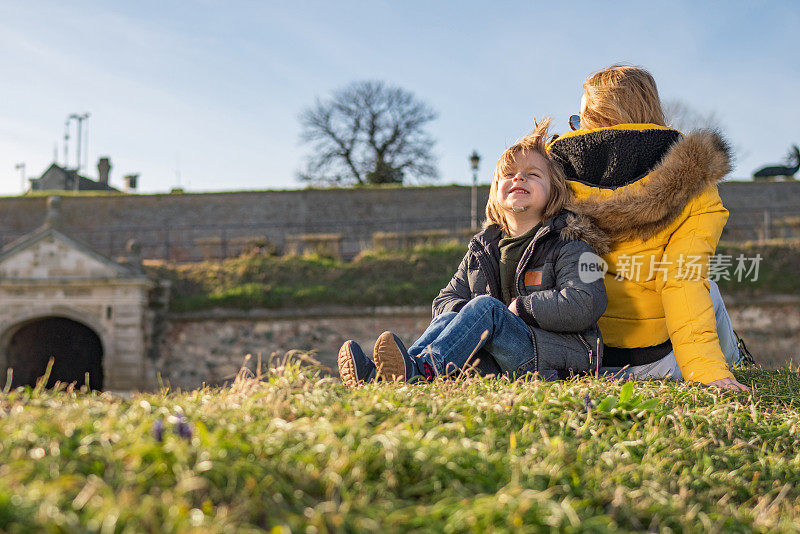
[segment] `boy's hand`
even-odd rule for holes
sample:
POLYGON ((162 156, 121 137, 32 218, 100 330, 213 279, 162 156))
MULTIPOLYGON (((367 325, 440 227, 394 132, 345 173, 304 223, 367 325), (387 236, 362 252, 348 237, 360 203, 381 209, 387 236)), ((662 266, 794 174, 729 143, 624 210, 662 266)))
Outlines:
POLYGON ((512 313, 518 316, 519 316, 517 309, 517 307, 516 298, 511 301, 511 302, 508 308, 512 313))

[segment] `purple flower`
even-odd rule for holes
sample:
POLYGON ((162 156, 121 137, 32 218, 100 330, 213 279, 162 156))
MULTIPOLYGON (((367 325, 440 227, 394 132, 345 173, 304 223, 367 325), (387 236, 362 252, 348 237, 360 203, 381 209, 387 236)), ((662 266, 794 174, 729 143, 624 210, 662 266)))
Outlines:
POLYGON ((193 432, 192 427, 186 420, 183 416, 179 416, 176 424, 175 425, 175 433, 179 435, 179 436, 188 440, 191 439, 193 432))
POLYGON ((158 418, 153 425, 152 432, 155 439, 159 442, 163 442, 163 420, 158 418))
POLYGON ((584 407, 586 412, 589 412, 593 406, 593 402, 588 392, 584 395, 583 399, 584 407))

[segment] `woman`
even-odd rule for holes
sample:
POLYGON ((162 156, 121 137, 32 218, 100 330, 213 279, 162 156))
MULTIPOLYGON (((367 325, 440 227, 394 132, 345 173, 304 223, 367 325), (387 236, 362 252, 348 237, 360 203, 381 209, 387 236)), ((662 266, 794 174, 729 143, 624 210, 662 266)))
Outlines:
MULTIPOLYGON (((602 256, 608 265, 605 281, 609 304, 599 323, 604 341, 604 364, 609 372, 644 378, 680 378, 728 389, 748 390, 731 375, 729 367, 741 361, 734 334, 717 287, 707 279, 708 259, 713 254, 728 216, 715 186, 730 170, 730 149, 720 135, 710 131, 697 131, 686 135, 667 127, 653 76, 640 67, 615 65, 589 76, 584 83, 579 129, 559 137, 549 145, 550 155, 564 167, 574 199, 571 209, 586 216, 609 235, 613 243, 611 252, 602 256)), ((569 121, 576 128, 577 116, 569 121)))

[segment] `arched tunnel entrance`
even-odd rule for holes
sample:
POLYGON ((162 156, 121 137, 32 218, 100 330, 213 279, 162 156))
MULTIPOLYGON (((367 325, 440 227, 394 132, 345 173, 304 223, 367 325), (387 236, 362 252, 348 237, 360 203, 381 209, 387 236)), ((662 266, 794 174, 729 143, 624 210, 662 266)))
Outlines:
POLYGON ((101 340, 93 330, 82 323, 63 317, 46 317, 28 321, 13 333, 6 348, 6 369, 3 375, 4 379, 8 368, 13 369, 11 387, 34 385, 39 377, 43 376, 50 358, 55 359, 46 387, 53 387, 57 381, 65 383, 77 382, 78 387, 86 384, 86 374, 89 373, 89 387, 94 390, 101 390, 103 386, 103 375, 102 364, 103 350, 101 340))

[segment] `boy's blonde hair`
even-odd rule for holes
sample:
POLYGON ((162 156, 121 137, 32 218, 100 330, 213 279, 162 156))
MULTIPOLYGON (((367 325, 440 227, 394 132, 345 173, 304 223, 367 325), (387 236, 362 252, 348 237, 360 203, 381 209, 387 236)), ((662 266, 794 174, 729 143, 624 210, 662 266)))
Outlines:
POLYGON ((581 127, 588 129, 634 123, 648 123, 667 126, 659 97, 655 80, 649 72, 643 68, 635 66, 616 64, 596 72, 588 77, 583 84, 586 105, 581 114, 581 127))
POLYGON ((565 206, 567 195, 566 177, 560 164, 551 159, 546 150, 546 145, 549 139, 548 134, 551 118, 546 118, 536 124, 535 130, 504 151, 497 162, 494 172, 486 208, 486 219, 484 228, 497 223, 506 234, 509 230, 506 218, 506 211, 500 204, 497 198, 499 180, 516 165, 516 157, 532 151, 542 156, 547 163, 546 171, 550 181, 550 196, 545 206, 542 221, 546 220, 558 214, 565 206))

